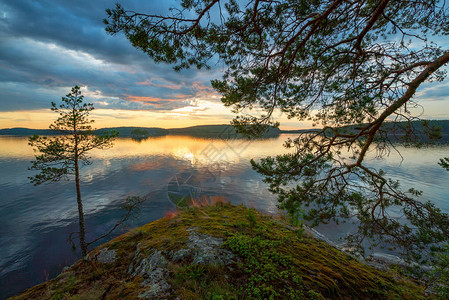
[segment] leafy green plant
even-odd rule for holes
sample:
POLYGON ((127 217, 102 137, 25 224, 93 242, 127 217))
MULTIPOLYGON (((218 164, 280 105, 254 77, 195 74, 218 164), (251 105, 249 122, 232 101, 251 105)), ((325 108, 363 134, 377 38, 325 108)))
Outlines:
POLYGON ((248 278, 246 283, 242 292, 250 298, 265 299, 271 299, 278 298, 282 295, 289 295, 294 298, 303 297, 302 288, 302 280, 301 275, 296 273, 292 267, 292 259, 287 255, 280 254, 276 249, 279 245, 280 241, 267 239, 258 235, 254 236, 243 234, 238 234, 229 238, 226 242, 226 246, 232 251, 244 259, 244 263, 243 272, 247 274, 248 278), (280 287, 273 284, 276 282, 282 282, 284 281, 294 282, 297 285, 296 289, 280 287))
POLYGON ((252 209, 248 209, 245 215, 245 218, 248 220, 249 224, 250 227, 253 228, 256 226, 257 220, 256 216, 255 215, 253 210, 252 209))
POLYGON ((193 265, 188 265, 186 266, 178 272, 177 271, 178 276, 179 276, 186 279, 191 279, 196 280, 200 278, 205 275, 206 268, 204 265, 198 264, 191 264, 193 265))
POLYGON ((442 249, 437 256, 437 260, 434 264, 434 269, 431 274, 431 276, 434 281, 435 292, 436 292, 438 296, 442 299, 449 299, 449 244, 446 244, 442 249))
POLYGON ((304 233, 304 210, 298 202, 296 202, 292 204, 296 206, 296 208, 295 209, 289 210, 288 217, 288 221, 294 226, 299 227, 296 229, 296 233, 298 237, 298 238, 302 238, 304 233))

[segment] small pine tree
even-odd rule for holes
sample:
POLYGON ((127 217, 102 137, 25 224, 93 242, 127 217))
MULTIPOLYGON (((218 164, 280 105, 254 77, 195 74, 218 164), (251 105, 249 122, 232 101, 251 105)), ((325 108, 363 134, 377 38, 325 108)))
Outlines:
POLYGON ((91 125, 95 121, 88 119, 89 114, 94 108, 91 103, 83 103, 84 96, 81 94, 80 87, 76 86, 71 89, 71 92, 61 99, 63 103, 58 106, 53 101, 51 104, 51 110, 60 114, 58 119, 48 127, 55 132, 56 136, 49 137, 36 135, 29 137, 29 145, 33 147, 36 154, 32 166, 28 169, 41 171, 39 173, 29 178, 34 185, 39 185, 46 182, 54 182, 64 179, 74 178, 75 180, 79 218, 79 228, 80 246, 83 257, 87 254, 87 248, 88 244, 85 237, 85 228, 83 208, 80 185, 80 166, 85 165, 90 163, 88 153, 91 149, 105 149, 112 147, 114 138, 119 134, 117 132, 105 133, 101 135, 95 135, 91 125))

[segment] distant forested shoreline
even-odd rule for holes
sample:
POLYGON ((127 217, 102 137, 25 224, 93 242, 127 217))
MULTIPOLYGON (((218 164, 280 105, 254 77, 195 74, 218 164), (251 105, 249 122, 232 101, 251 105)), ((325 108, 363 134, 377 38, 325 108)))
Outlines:
MULTIPOLYGON (((113 130, 119 132, 119 137, 128 137, 140 139, 150 137, 170 135, 184 135, 198 137, 210 137, 226 139, 240 138, 244 136, 237 134, 233 126, 224 124, 222 125, 203 125, 180 128, 175 128, 167 129, 155 127, 119 127, 103 128, 95 130, 95 133, 100 134, 106 131, 111 131, 113 130)), ((40 135, 53 135, 58 134, 54 131, 49 129, 40 129, 20 128, 10 128, 0 129, 0 135, 15 136, 30 136, 35 134, 40 135)), ((277 128, 270 128, 263 136, 264 138, 275 137, 283 132, 277 128)))
MULTIPOLYGON (((242 138, 243 136, 236 133, 235 129, 230 125, 222 124, 220 125, 201 125, 182 128, 173 128, 167 129, 155 127, 115 127, 98 129, 94 132, 100 134, 106 131, 114 130, 119 132, 119 137, 129 137, 139 139, 151 137, 171 135, 182 135, 209 138, 211 137, 225 139, 242 138)), ((426 134, 426 129, 423 125, 423 121, 414 121, 409 123, 407 122, 396 123, 395 128, 390 128, 392 123, 386 123, 382 126, 384 130, 388 132, 389 138, 393 141, 400 141, 407 131, 408 126, 411 126, 415 136, 419 137, 426 134)), ((34 129, 18 127, 10 128, 0 129, 0 135, 5 136, 30 136, 35 134, 40 135, 55 135, 55 132, 49 129, 34 129)), ((449 120, 429 120, 427 125, 439 128, 441 137, 436 140, 437 143, 449 143, 449 120)), ((261 137, 265 138, 276 137, 282 134, 291 134, 317 131, 320 129, 310 129, 282 130, 278 128, 271 128, 261 137)), ((345 131, 351 131, 352 125, 340 128, 345 131)), ((425 137, 424 142, 429 141, 425 137)))

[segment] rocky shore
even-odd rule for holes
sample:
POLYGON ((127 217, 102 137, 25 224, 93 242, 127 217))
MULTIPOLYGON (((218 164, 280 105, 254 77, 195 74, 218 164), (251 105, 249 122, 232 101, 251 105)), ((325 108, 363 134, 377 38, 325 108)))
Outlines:
POLYGON ((370 299, 419 299, 424 297, 424 288, 417 283, 396 273, 378 269, 367 265, 307 232, 303 232, 279 219, 275 219, 243 206, 234 206, 225 202, 203 207, 189 207, 173 213, 164 218, 135 229, 93 250, 85 257, 66 269, 56 278, 27 290, 11 299, 316 299, 339 298, 370 299))

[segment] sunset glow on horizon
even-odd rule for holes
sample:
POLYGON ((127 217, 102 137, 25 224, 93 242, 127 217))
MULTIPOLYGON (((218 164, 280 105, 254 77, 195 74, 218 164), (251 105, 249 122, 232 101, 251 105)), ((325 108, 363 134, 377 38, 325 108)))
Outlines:
MULTIPOLYGON (((154 62, 146 55, 132 46, 123 35, 110 36, 106 33, 102 20, 106 15, 104 10, 112 5, 109 1, 81 1, 73 2, 49 1, 45 2, 5 1, 0 0, 0 7, 3 13, 0 17, 0 129, 17 127, 46 128, 57 116, 49 111, 51 101, 58 103, 75 85, 80 86, 86 102, 92 103, 96 109, 91 114, 97 128, 127 126, 173 128, 214 124, 228 124, 236 116, 220 102, 221 96, 211 87, 210 80, 221 78, 226 68, 223 64, 211 63, 211 70, 186 69, 176 73, 171 65, 154 62)), ((415 114, 424 119, 449 119, 449 81, 424 84, 414 96, 422 109, 415 114)), ((166 11, 177 4, 173 0, 129 4, 128 8, 143 11, 166 11)), ((311 128, 311 122, 301 122, 294 119, 290 120, 277 111, 273 120, 280 121, 280 129, 292 129, 311 128)))

